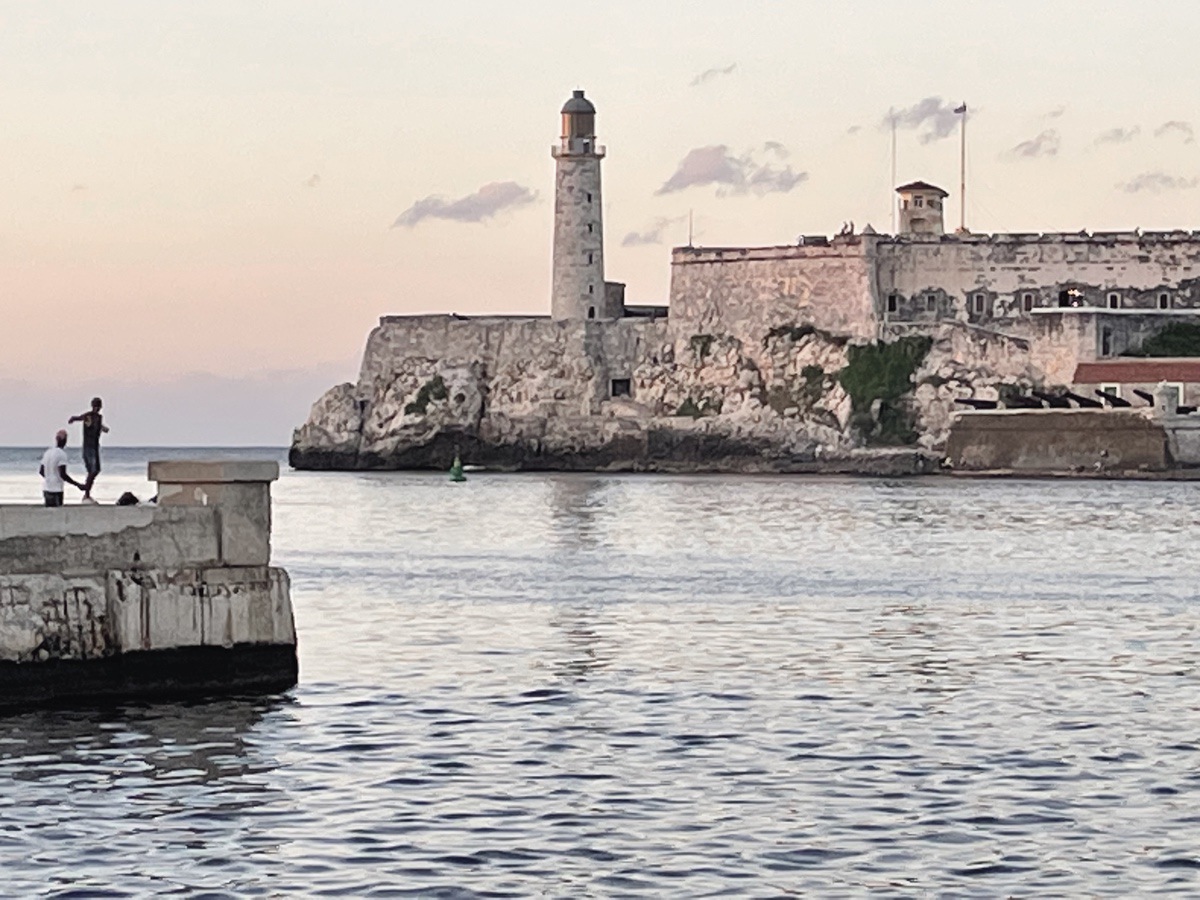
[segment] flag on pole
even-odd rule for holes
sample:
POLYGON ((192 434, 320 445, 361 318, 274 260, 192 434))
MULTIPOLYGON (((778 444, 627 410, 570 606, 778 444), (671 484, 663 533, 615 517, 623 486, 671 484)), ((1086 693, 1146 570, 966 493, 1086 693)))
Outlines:
POLYGON ((964 101, 961 105, 954 109, 954 113, 959 114, 965 114, 967 111, 967 106, 964 101))

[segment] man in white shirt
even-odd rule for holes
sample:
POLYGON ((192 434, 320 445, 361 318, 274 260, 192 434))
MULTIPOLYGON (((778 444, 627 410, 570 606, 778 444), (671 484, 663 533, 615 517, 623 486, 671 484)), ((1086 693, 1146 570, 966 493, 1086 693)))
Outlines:
POLYGON ((64 484, 69 483, 82 490, 84 486, 69 476, 67 472, 67 455, 64 449, 67 443, 68 437, 66 430, 59 430, 56 434, 55 445, 47 450, 42 459, 39 474, 43 479, 43 494, 46 507, 59 507, 63 505, 64 495, 64 484))

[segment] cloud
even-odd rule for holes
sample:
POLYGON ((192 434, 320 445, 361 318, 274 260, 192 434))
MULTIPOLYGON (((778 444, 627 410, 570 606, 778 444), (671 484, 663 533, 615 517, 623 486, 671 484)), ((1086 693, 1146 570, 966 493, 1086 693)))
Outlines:
POLYGON ((853 135, 858 133, 861 129, 861 125, 853 125, 848 128, 846 132, 849 135, 853 135))
POLYGON ((880 127, 884 129, 892 128, 893 120, 898 128, 912 130, 923 130, 919 137, 921 143, 926 144, 949 137, 957 126, 960 117, 955 111, 957 105, 940 97, 930 96, 905 109, 891 111, 884 117, 880 127))
POLYGON ((640 232, 628 232, 622 240, 621 245, 626 247, 650 245, 657 245, 665 242, 665 234, 671 227, 683 222, 685 217, 680 216, 671 218, 663 217, 658 218, 647 228, 640 232))
POLYGON ((1180 137, 1185 144, 1193 143, 1195 138, 1193 127, 1189 122, 1178 120, 1171 120, 1158 127, 1154 132, 1155 138, 1175 136, 1180 137))
POLYGON ((1067 107, 1065 105, 1061 105, 1047 112, 1043 117, 1047 119, 1056 119, 1061 117, 1066 111, 1067 107))
POLYGON ((1140 128, 1136 126, 1132 128, 1114 127, 1098 135, 1095 140, 1095 145, 1125 143, 1130 141, 1140 133, 1140 128))
POLYGON ((753 152, 735 158, 724 144, 691 149, 679 164, 673 175, 655 192, 660 195, 674 193, 695 186, 718 185, 718 196, 753 194, 786 193, 808 179, 808 172, 797 172, 789 165, 780 166, 755 160, 753 152))
POLYGON ((790 151, 781 143, 774 141, 766 141, 763 146, 763 152, 772 153, 782 159, 786 158, 790 155, 790 151))
POLYGON ((474 193, 452 200, 436 195, 432 195, 417 201, 399 215, 391 227, 413 227, 427 219, 444 219, 453 221, 478 223, 490 218, 505 210, 527 205, 535 201, 537 197, 536 192, 515 182, 509 181, 486 184, 474 193))
POLYGON ((314 173, 314 174, 304 181, 303 185, 310 188, 313 188, 320 184, 321 179, 319 174, 314 173))
POLYGON ((87 185, 82 183, 74 183, 70 189, 71 193, 86 191, 87 189, 87 185))
POLYGON ((722 76, 727 76, 732 74, 735 70, 737 66, 736 62, 724 67, 716 67, 708 69, 695 76, 689 84, 693 87, 700 86, 722 76))
POLYGON ((1200 179, 1169 175, 1160 171, 1142 173, 1128 181, 1117 185, 1119 189, 1129 193, 1139 193, 1144 192, 1156 194, 1174 191, 1193 189, 1200 185, 1200 179))
POLYGON ((1051 157, 1056 156, 1060 148, 1061 141, 1058 131, 1054 129, 1048 129, 1043 131, 1034 138, 1021 142, 1011 149, 1008 154, 1011 158, 1028 158, 1051 157))

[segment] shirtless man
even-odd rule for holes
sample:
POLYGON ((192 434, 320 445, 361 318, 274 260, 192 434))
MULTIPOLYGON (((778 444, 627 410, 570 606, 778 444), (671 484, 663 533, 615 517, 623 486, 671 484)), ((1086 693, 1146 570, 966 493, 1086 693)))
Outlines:
POLYGON ((103 417, 101 413, 102 403, 101 398, 97 397, 91 401, 91 411, 70 418, 67 423, 83 422, 82 454, 87 476, 83 489, 82 503, 94 502, 91 496, 91 490, 97 477, 101 470, 99 446, 101 434, 110 431, 103 423, 103 417))

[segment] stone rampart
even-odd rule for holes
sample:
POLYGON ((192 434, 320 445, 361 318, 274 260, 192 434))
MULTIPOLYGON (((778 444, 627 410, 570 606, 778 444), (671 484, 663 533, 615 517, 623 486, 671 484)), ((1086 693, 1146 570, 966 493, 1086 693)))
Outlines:
POLYGON ((817 329, 863 341, 877 337, 877 290, 874 267, 875 237, 865 236, 850 238, 837 238, 824 244, 732 249, 683 247, 672 251, 670 321, 674 333, 728 335, 743 340, 761 339, 761 335, 774 328, 807 324, 817 329))
POLYGON ((1157 472, 1167 470, 1173 462, 1169 448, 1167 431, 1162 422, 1141 411, 1104 409, 1007 410, 959 413, 951 425, 945 453, 955 471, 1008 471, 1031 474, 1082 472, 1102 474, 1133 472, 1157 472))
POLYGON ((152 462, 149 476, 159 484, 158 506, 0 507, 0 706, 68 700, 291 687, 296 681, 296 641, 286 572, 270 566, 270 483, 279 472, 275 463, 152 462))

